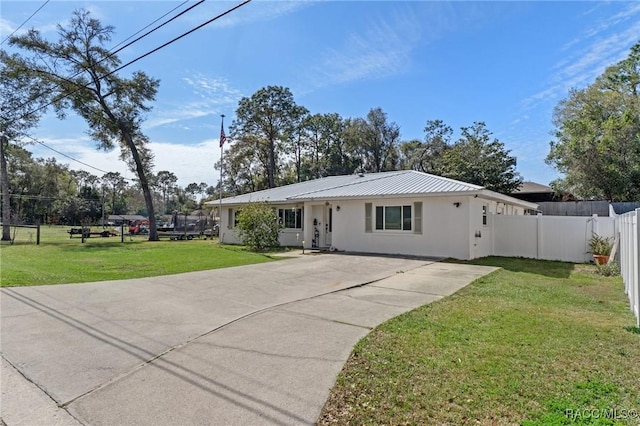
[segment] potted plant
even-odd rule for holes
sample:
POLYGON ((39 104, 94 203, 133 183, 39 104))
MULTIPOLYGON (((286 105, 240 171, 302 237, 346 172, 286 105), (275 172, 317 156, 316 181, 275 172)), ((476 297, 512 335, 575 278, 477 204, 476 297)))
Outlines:
POLYGON ((607 263, 612 250, 612 246, 611 239, 602 237, 595 233, 594 233, 589 241, 589 245, 590 251, 593 254, 594 260, 597 264, 602 265, 607 263))

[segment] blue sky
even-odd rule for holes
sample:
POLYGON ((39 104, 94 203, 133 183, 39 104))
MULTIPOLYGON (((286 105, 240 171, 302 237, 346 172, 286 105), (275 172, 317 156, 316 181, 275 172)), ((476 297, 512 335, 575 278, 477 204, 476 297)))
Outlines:
MULTIPOLYGON (((380 107, 400 126, 402 140, 423 139, 426 120, 441 119, 459 133, 459 128, 480 120, 518 159, 517 169, 525 179, 547 184, 559 175, 544 163, 551 139, 553 107, 573 89, 589 84, 610 65, 628 56, 630 47, 640 39, 640 3, 616 1, 513 2, 357 1, 254 1, 130 66, 127 71, 141 70, 161 81, 157 99, 144 127, 155 156, 155 170, 173 170, 181 186, 197 181, 215 185, 219 176, 212 166, 219 158, 220 114, 225 114, 227 133, 239 100, 268 85, 282 85, 291 89, 296 102, 314 113, 339 113, 343 118, 364 117, 371 108, 380 107)), ((97 1, 75 2, 50 0, 20 31, 35 27, 48 37, 55 37, 55 25, 67 21, 75 8, 89 9, 104 24, 116 27, 111 46, 119 43, 183 2, 172 1, 97 1)), ((95 150, 95 144, 87 138, 85 122, 71 115, 65 122, 47 115, 32 135, 55 149, 104 171, 118 171, 127 177, 134 177, 117 158, 118 152, 105 153, 95 150)), ((239 2, 207 1, 172 23, 118 54, 123 64, 208 20, 239 2)), ((45 2, 41 1, 2 1, 0 18, 0 33, 3 40, 45 2)), ((39 145, 29 146, 35 157, 55 157, 75 169, 84 169, 101 177, 103 172, 83 166, 39 145)), ((196 4, 193 0, 177 10, 196 4)))

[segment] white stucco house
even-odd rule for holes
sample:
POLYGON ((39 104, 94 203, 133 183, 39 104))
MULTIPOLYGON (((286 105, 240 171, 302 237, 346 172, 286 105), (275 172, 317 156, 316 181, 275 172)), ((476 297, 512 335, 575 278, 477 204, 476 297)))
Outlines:
POLYGON ((416 171, 405 170, 388 172, 327 177, 208 202, 214 208, 221 204, 220 221, 220 238, 223 243, 240 243, 235 230, 237 212, 250 202, 267 202, 276 209, 284 227, 280 234, 280 245, 330 249, 350 252, 395 254, 466 259, 482 257, 490 254, 492 233, 489 214, 523 215, 535 210, 538 205, 488 190, 483 187, 416 171))

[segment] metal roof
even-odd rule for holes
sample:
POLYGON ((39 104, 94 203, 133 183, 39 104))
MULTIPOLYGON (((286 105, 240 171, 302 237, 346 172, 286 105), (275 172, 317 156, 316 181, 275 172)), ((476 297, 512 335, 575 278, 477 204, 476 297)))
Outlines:
POLYGON ((514 193, 522 194, 537 193, 552 193, 554 192, 552 188, 546 185, 541 184, 534 182, 526 181, 521 184, 519 188, 514 191, 514 193))
POLYGON ((442 177, 410 170, 403 171, 376 173, 361 177, 357 175, 351 176, 349 180, 342 185, 322 189, 314 192, 292 196, 291 199, 310 199, 370 197, 389 196, 401 196, 434 194, 468 192, 481 190, 482 187, 442 177))
MULTIPOLYGON (((447 194, 478 192, 484 189, 480 186, 412 170, 395 171, 355 175, 332 176, 236 196, 222 199, 222 203, 226 205, 233 204, 243 204, 251 202, 285 203, 290 202, 323 199, 343 199, 367 197, 447 194)), ((207 202, 207 204, 217 204, 220 200, 207 202)))

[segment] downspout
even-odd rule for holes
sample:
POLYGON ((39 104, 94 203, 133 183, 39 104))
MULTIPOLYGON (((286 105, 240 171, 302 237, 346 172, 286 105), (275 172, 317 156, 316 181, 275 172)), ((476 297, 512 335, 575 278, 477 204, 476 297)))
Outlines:
POLYGON ((468 253, 467 260, 470 260, 474 258, 474 249, 476 242, 475 231, 472 236, 471 232, 473 228, 473 217, 472 212, 474 208, 474 201, 477 197, 477 193, 473 198, 469 196, 469 200, 467 210, 467 235, 469 236, 468 245, 468 253))

